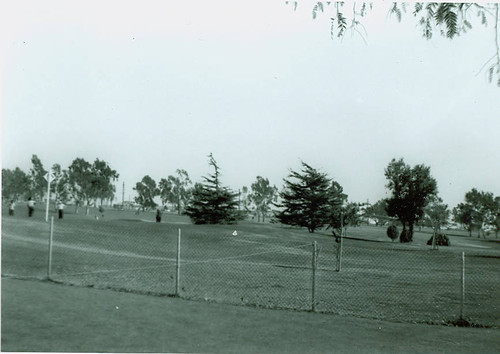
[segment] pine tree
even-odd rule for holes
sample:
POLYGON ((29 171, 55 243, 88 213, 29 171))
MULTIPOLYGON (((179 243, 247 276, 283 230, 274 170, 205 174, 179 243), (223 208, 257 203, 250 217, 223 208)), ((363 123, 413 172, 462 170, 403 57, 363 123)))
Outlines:
POLYGON ((294 226, 307 227, 308 231, 312 233, 317 229, 329 223, 336 194, 332 182, 325 173, 321 173, 302 161, 302 173, 291 171, 289 178, 296 180, 284 179, 284 190, 279 194, 283 202, 277 206, 283 209, 276 213, 276 217, 281 223, 294 226))
POLYGON ((211 153, 209 156, 209 165, 214 168, 214 174, 211 174, 207 177, 203 177, 205 183, 196 183, 192 191, 192 198, 185 212, 195 224, 229 224, 236 223, 240 217, 237 209, 238 203, 237 198, 238 194, 233 192, 228 188, 221 185, 220 180, 220 169, 211 153))

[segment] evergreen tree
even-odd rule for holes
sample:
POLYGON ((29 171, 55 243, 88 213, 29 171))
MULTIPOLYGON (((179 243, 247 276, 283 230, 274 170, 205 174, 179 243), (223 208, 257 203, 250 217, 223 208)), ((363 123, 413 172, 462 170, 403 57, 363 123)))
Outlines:
POLYGON ((205 183, 196 183, 193 188, 191 201, 187 207, 185 212, 195 224, 229 224, 237 222, 240 218, 237 208, 238 204, 237 198, 238 194, 233 192, 228 188, 221 185, 220 178, 220 169, 211 153, 209 156, 209 165, 214 168, 214 172, 207 177, 203 177, 205 183))
POLYGON ((276 217, 281 223, 294 226, 307 227, 308 231, 312 233, 317 229, 322 227, 330 222, 333 208, 337 203, 339 187, 338 183, 331 181, 326 174, 318 171, 302 161, 302 170, 300 173, 292 170, 288 179, 283 180, 285 184, 283 191, 279 193, 282 202, 276 206, 283 209, 276 213, 276 217))

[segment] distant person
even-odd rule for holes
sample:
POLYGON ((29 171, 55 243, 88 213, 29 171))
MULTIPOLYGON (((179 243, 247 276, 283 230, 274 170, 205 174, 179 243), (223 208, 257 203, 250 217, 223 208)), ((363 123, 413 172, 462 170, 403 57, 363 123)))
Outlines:
POLYGON ((58 213, 58 215, 59 219, 63 219, 64 209, 65 206, 63 202, 61 201, 59 201, 57 205, 58 213))
POLYGON ((34 210, 35 203, 30 196, 28 199, 28 216, 31 217, 32 217, 34 210))
POLYGON ((101 215, 101 217, 104 217, 104 208, 101 206, 103 205, 101 205, 98 210, 99 210, 99 212, 101 215))
POLYGON ((9 214, 10 216, 14 216, 15 206, 15 201, 13 200, 10 201, 9 210, 9 214))
POLYGON ((161 212, 158 208, 157 210, 156 217, 156 222, 159 223, 161 222, 161 212))

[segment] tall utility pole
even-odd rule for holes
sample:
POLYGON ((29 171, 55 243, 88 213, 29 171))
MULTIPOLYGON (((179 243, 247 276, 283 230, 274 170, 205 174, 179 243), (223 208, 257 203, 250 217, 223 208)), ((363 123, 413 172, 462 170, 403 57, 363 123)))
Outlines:
POLYGON ((124 207, 124 194, 125 184, 123 181, 122 190, 122 210, 124 207))

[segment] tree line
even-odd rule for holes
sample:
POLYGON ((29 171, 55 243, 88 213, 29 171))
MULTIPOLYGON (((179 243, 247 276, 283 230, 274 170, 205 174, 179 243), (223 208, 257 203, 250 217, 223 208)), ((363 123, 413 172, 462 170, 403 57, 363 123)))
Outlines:
POLYGON ((265 221, 271 210, 271 204, 277 200, 278 190, 276 186, 272 186, 267 178, 258 175, 249 190, 245 185, 237 192, 222 184, 221 177, 221 169, 211 153, 209 157, 209 165, 214 172, 202 177, 203 181, 193 184, 187 171, 180 169, 176 169, 176 175, 161 179, 158 183, 149 175, 145 175, 141 181, 137 182, 134 188, 137 194, 134 200, 144 210, 160 207, 156 201, 160 199, 162 208, 167 208, 169 204, 178 214, 187 214, 195 224, 203 224, 234 223, 252 214, 259 221, 265 221))
POLYGON ((55 164, 47 171, 36 154, 31 157, 32 168, 26 173, 17 166, 14 170, 2 169, 2 198, 14 200, 31 198, 35 200, 42 200, 47 197, 47 191, 56 200, 64 202, 74 201, 77 213, 79 206, 86 206, 86 213, 88 214, 90 205, 101 205, 106 201, 113 201, 116 189, 113 183, 120 177, 117 171, 112 169, 108 163, 97 158, 92 163, 80 158, 76 158, 67 169, 63 169, 59 164, 55 164))
MULTIPOLYGON (((400 242, 412 242, 415 226, 429 225, 436 231, 448 224, 450 217, 468 231, 471 237, 473 229, 484 237, 493 230, 497 238, 500 227, 500 197, 474 188, 465 194, 464 202, 450 210, 438 195, 437 181, 430 174, 430 167, 420 164, 413 167, 405 163, 403 159, 392 159, 384 171, 387 182, 385 186, 391 193, 390 197, 382 199, 373 204, 350 202, 341 185, 326 174, 304 162, 299 171, 291 170, 284 183, 281 191, 266 178, 258 176, 248 189, 245 185, 236 192, 222 183, 221 169, 211 153, 208 157, 208 164, 213 171, 202 178, 202 182, 193 184, 187 171, 178 168, 175 174, 161 179, 157 182, 147 174, 133 187, 137 195, 133 200, 144 210, 159 208, 157 201, 161 201, 161 207, 165 209, 169 206, 179 214, 187 214, 195 224, 208 224, 235 223, 251 215, 259 222, 267 219, 290 226, 306 228, 311 233, 321 229, 330 229, 334 236, 339 236, 346 227, 358 226, 364 220, 371 219, 378 225, 399 224, 403 227, 399 237, 400 242)), ((98 159, 91 163, 81 158, 76 158, 66 170, 55 164, 47 171, 38 157, 34 154, 31 160, 32 166, 27 174, 17 167, 13 170, 2 169, 2 198, 7 199, 31 198, 42 200, 47 192, 47 177, 50 173, 53 179, 49 190, 56 200, 75 202, 76 208, 85 205, 89 211, 89 205, 102 205, 105 200, 112 202, 116 192, 114 183, 120 175, 106 162, 98 159)))

